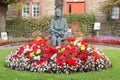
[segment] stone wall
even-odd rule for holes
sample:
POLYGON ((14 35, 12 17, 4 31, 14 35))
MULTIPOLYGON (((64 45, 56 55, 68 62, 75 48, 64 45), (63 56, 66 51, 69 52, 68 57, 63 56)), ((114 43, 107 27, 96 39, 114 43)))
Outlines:
POLYGON ((99 30, 101 36, 106 35, 110 35, 119 36, 120 38, 120 23, 115 24, 107 23, 102 23, 101 26, 100 32, 99 30))
POLYGON ((107 21, 105 19, 105 15, 102 11, 101 8, 103 4, 104 3, 108 0, 86 0, 85 5, 86 5, 85 8, 85 12, 87 13, 91 13, 95 15, 98 22, 102 22, 107 21))
POLYGON ((9 5, 8 5, 7 18, 8 19, 14 18, 18 16, 19 14, 19 10, 16 10, 13 6, 9 5))

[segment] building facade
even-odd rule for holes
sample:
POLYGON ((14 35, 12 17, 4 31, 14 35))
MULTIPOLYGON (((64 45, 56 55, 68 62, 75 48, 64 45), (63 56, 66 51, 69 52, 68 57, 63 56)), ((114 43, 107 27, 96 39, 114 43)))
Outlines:
MULTIPOLYGON (((102 35, 110 35, 111 33, 109 25, 107 27, 106 24, 106 17, 105 13, 103 13, 101 9, 103 4, 107 1, 109 0, 62 0, 64 1, 63 4, 63 14, 75 13, 78 14, 89 13, 94 14, 96 18, 96 22, 98 22, 102 23, 100 33, 102 35), (109 31, 106 31, 107 30, 109 31)), ((25 4, 28 6, 23 8, 24 9, 17 10, 11 6, 10 5, 7 13, 7 19, 11 19, 11 18, 19 16, 28 17, 38 17, 46 15, 54 15, 55 9, 55 0, 21 0, 21 3, 25 4)), ((114 10, 113 14, 115 11, 115 16, 112 17, 116 17, 116 11, 117 13, 118 11, 117 15, 118 14, 117 18, 119 18, 119 12, 119 11, 114 10)), ((119 29, 115 29, 118 31, 116 31, 118 36, 120 36, 120 29, 118 26, 119 29)))
POLYGON ((21 0, 20 4, 21 3, 22 3, 24 7, 23 8, 18 10, 19 9, 16 9, 10 5, 9 4, 7 15, 7 19, 10 19, 18 16, 29 17, 37 17, 45 15, 54 15, 54 13, 55 9, 54 11, 55 6, 54 3, 55 5, 54 0, 21 0))
MULTIPOLYGON (((46 15, 54 15, 55 7, 55 1, 53 0, 21 0, 21 3, 25 4, 28 6, 24 8, 19 10, 14 9, 12 6, 9 6, 9 8, 7 13, 7 17, 8 19, 11 18, 18 16, 29 17, 29 16, 34 17, 36 17, 46 15)), ((108 0, 64 0, 63 8, 63 12, 64 14, 75 13, 79 14, 86 13, 91 13, 95 15, 97 19, 97 21, 104 21, 105 19, 104 15, 101 10, 101 5, 106 1, 108 0)))

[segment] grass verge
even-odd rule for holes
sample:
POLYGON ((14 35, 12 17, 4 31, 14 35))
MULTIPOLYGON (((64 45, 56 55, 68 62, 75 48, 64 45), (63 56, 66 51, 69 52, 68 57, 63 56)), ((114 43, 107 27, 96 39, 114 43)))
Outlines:
POLYGON ((36 73, 32 72, 20 71, 12 70, 5 67, 4 68, 5 62, 5 60, 8 55, 11 51, 15 51, 12 49, 8 49, 10 50, 0 50, 0 80, 119 80, 120 78, 119 73, 120 75, 120 50, 118 49, 106 49, 102 51, 110 58, 110 59, 112 63, 112 68, 107 69, 100 71, 96 71, 84 73, 85 72, 73 73, 68 75, 64 74, 57 74, 41 73, 36 73))

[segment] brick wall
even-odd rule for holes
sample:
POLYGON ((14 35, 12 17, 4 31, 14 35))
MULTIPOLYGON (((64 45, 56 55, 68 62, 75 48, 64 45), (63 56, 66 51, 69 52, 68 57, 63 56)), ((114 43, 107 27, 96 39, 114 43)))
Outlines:
MULTIPOLYGON (((26 2, 30 3, 30 16, 32 16, 32 3, 38 2, 39 4, 40 2, 40 15, 54 15, 54 14, 55 9, 54 11, 55 7, 54 3, 55 5, 54 0, 29 0, 31 1, 27 0, 21 0, 21 3, 26 3, 26 2)), ((17 10, 13 7, 9 5, 8 8, 7 15, 7 19, 10 19, 18 16, 22 16, 22 8, 21 10, 17 10)))
MULTIPOLYGON (((63 11, 65 14, 66 8, 66 2, 85 2, 85 13, 91 13, 95 15, 97 19, 97 21, 101 22, 102 20, 104 23, 105 19, 105 14, 102 13, 101 9, 101 5, 106 1, 108 0, 65 0, 64 5, 63 11)), ((54 8, 55 10, 55 4, 54 6, 55 2, 54 0, 30 0, 32 1, 24 0, 20 0, 24 3, 25 2, 30 2, 32 4, 34 2, 39 2, 40 4, 40 11, 41 15, 54 15, 54 10, 55 12, 54 8)), ((21 11, 23 10, 16 10, 15 12, 15 9, 13 7, 9 6, 8 13, 7 14, 8 18, 15 17, 18 15, 22 16, 21 15, 21 11)), ((32 7, 30 10, 31 11, 32 7)), ((33 13, 29 13, 31 14, 33 13)))

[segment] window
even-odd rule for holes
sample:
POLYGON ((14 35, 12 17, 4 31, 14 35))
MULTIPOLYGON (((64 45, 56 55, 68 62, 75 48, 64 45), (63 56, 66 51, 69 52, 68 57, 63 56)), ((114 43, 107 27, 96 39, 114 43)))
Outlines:
POLYGON ((32 16, 35 17, 40 15, 40 4, 38 3, 33 3, 32 6, 32 16))
POLYGON ((113 7, 112 9, 112 13, 111 18, 114 19, 119 19, 119 7, 113 7))
POLYGON ((26 5, 22 10, 22 16, 25 17, 29 17, 30 16, 30 12, 29 3, 23 3, 26 5))

